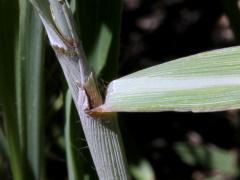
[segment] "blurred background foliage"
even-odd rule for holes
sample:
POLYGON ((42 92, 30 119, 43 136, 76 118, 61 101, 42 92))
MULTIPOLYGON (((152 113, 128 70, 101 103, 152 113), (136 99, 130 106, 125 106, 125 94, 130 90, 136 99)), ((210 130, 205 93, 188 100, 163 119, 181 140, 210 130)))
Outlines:
MULTIPOLYGON (((214 113, 175 113, 171 112, 157 113, 119 113, 119 119, 131 174, 134 180, 143 180, 163 179, 168 180, 191 179, 196 180, 211 179, 240 179, 240 122, 238 110, 224 112, 214 113)), ((232 2, 238 4, 233 0, 128 0, 124 0, 123 3, 121 35, 120 40, 120 55, 118 77, 125 75, 138 70, 170 60, 204 51, 230 46, 238 45, 239 41, 240 19, 238 6, 232 6, 232 2)), ((67 179, 67 165, 64 134, 65 118, 65 103, 67 87, 64 77, 54 54, 47 41, 46 43, 44 73, 45 90, 44 95, 45 102, 44 109, 44 136, 45 172, 47 179, 67 179)), ((81 130, 74 130, 76 147, 74 146, 85 173, 84 179, 97 179, 96 174, 79 122, 75 116, 76 120, 71 126, 81 130)), ((2 133, 0 133, 0 179, 11 179, 9 164, 6 158, 7 149, 4 145, 4 139, 2 133)), ((109 79, 101 76, 100 83, 107 85, 109 79)), ((2 126, 1 111, 0 113, 0 122, 2 126)), ((80 13, 76 11, 76 16, 80 13)))
MULTIPOLYGON (((232 0, 193 0, 124 0, 124 6, 121 39, 121 53, 119 74, 121 76, 140 69, 154 65, 173 59, 209 50, 236 45, 239 43, 239 27, 240 19, 238 1, 232 0)), ((137 148, 141 152, 142 158, 146 158, 153 168, 156 179, 167 179, 171 180, 188 179, 200 180, 207 179, 239 179, 240 175, 239 146, 240 124, 238 111, 226 111, 228 112, 210 113, 175 113, 171 112, 157 113, 133 113, 129 114, 125 113, 120 114, 120 120, 124 123, 125 131, 127 131, 127 138, 131 137, 137 148)), ((129 154, 131 148, 127 148, 127 154, 129 154)), ((132 160, 130 154, 128 160, 132 160)))

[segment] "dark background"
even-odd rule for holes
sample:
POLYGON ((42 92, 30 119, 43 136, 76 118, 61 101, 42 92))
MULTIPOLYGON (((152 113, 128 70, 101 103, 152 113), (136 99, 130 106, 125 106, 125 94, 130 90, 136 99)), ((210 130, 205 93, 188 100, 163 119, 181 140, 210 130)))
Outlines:
MULTIPOLYGON (((145 158, 149 161, 153 168, 157 179, 200 179, 238 179, 239 169, 238 165, 239 147, 239 135, 240 131, 238 113, 236 110, 230 112, 208 113, 175 113, 171 112, 157 113, 123 113, 119 114, 122 131, 129 161, 135 163, 139 162, 141 158, 145 158), (188 163, 185 156, 193 158, 192 162, 188 163), (178 150, 185 148, 185 151, 178 150), (219 151, 221 155, 218 156, 219 151)), ((122 23, 120 68, 119 75, 122 76, 144 68, 178 58, 209 50, 236 45, 238 41, 235 37, 226 14, 226 7, 222 1, 216 0, 125 0, 124 3, 122 23)))

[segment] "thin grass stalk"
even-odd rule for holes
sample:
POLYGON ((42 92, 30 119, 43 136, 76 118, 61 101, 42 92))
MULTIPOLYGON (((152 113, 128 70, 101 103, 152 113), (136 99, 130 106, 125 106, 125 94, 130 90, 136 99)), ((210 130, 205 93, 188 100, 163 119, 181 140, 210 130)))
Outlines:
POLYGON ((50 3, 54 22, 58 30, 59 34, 53 29, 53 25, 49 25, 50 20, 47 20, 42 12, 38 10, 45 26, 52 46, 57 56, 63 70, 80 117, 82 125, 97 172, 100 179, 128 179, 127 163, 125 157, 121 138, 116 119, 116 114, 112 113, 100 117, 90 116, 87 112, 88 110, 101 104, 102 102, 102 98, 98 90, 94 76, 89 69, 84 53, 76 33, 72 15, 66 1, 59 1, 51 0, 50 3))

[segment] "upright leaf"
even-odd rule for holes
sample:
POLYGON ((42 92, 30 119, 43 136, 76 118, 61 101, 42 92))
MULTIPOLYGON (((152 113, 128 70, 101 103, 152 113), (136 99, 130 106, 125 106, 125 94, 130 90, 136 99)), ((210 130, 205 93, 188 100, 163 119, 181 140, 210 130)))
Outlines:
POLYGON ((0 35, 1 33, 0 40, 0 97, 2 105, 3 118, 4 122, 4 129, 6 137, 7 143, 8 148, 10 156, 9 156, 12 173, 15 180, 25 180, 25 170, 23 160, 23 155, 20 146, 20 142, 18 129, 18 125, 16 113, 15 88, 15 69, 14 67, 15 49, 18 26, 18 1, 16 0, 8 1, 4 0, 0 0, 0 35))
POLYGON ((72 98, 70 92, 71 91, 68 91, 66 97, 66 102, 65 106, 66 116, 65 135, 66 152, 67 156, 67 160, 68 174, 69 180, 74 180, 83 179, 84 177, 84 170, 82 164, 83 161, 78 159, 80 157, 76 154, 78 154, 77 143, 76 139, 78 138, 77 133, 77 123, 76 119, 73 114, 73 107, 72 98))
POLYGON ((18 111, 19 123, 20 135, 22 144, 22 148, 25 153, 30 166, 31 166, 33 173, 34 179, 39 179, 42 177, 43 169, 42 163, 43 161, 43 135, 44 131, 43 126, 43 103, 44 99, 43 90, 43 61, 44 55, 43 44, 44 46, 43 37, 43 28, 40 19, 32 7, 32 5, 26 0, 19 0, 20 8, 20 25, 18 47, 18 55, 16 61, 16 65, 17 73, 16 78, 17 82, 16 86, 17 94, 17 107, 18 111))
POLYGON ((102 0, 104 1, 96 0, 84 0, 80 1, 77 1, 76 17, 78 21, 80 29, 81 41, 82 39, 84 49, 86 53, 87 59, 89 60, 91 67, 95 70, 96 74, 100 74, 105 80, 109 80, 116 76, 117 71, 119 44, 120 29, 121 19, 121 0, 102 0))

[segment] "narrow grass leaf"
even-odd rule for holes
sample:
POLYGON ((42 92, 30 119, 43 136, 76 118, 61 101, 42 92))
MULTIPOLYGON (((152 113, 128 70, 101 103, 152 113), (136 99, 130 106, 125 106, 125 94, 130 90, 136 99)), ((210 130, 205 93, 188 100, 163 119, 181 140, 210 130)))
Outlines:
POLYGON ((24 166, 23 159, 23 155, 21 152, 19 135, 16 109, 15 92, 15 70, 14 65, 15 53, 18 25, 18 1, 16 0, 10 1, 0 0, 0 35, 1 33, 0 40, 0 95, 3 117, 4 131, 10 156, 9 157, 11 169, 12 171, 13 179, 18 180, 22 180, 26 179, 24 166))
POLYGON ((43 134, 43 103, 44 99, 43 90, 43 71, 44 49, 43 47, 44 43, 43 29, 41 21, 39 17, 31 5, 27 0, 19 0, 20 8, 20 23, 18 47, 18 53, 16 59, 16 66, 17 74, 16 78, 17 82, 16 86, 17 94, 17 105, 20 131, 20 135, 22 142, 22 150, 26 153, 27 161, 32 168, 34 179, 40 179, 43 175, 42 176, 43 170, 43 134))
POLYGON ((76 141, 79 137, 77 135, 77 124, 78 119, 74 118, 73 109, 73 104, 72 97, 69 90, 68 91, 66 97, 65 110, 66 114, 65 119, 66 117, 65 134, 65 140, 66 148, 67 160, 68 176, 69 180, 73 180, 84 179, 84 171, 82 164, 82 160, 79 159, 78 152, 78 146, 76 142, 76 141))
POLYGON ((216 50, 198 54, 165 63, 142 70, 111 82, 108 88, 105 103, 101 106, 92 111, 115 112, 147 112, 170 111, 183 111, 204 112, 219 111, 240 108, 240 47, 232 47, 219 50, 216 50))
POLYGON ((77 4, 76 15, 80 29, 81 38, 85 52, 91 66, 95 71, 96 75, 101 75, 105 80, 109 80, 116 76, 117 71, 119 44, 121 13, 121 8, 122 4, 121 0, 114 0, 116 1, 108 0, 104 0, 100 2, 99 0, 84 0, 80 1, 76 1, 77 4))

